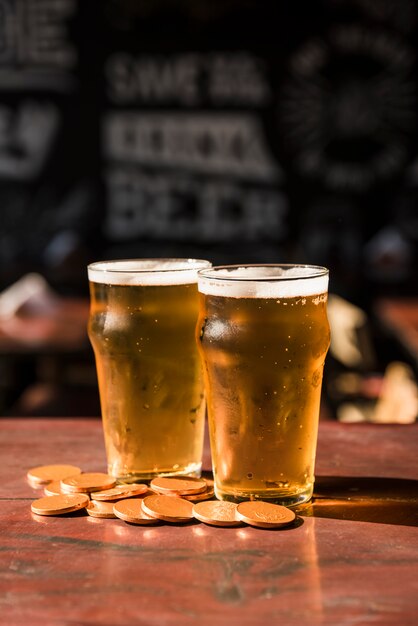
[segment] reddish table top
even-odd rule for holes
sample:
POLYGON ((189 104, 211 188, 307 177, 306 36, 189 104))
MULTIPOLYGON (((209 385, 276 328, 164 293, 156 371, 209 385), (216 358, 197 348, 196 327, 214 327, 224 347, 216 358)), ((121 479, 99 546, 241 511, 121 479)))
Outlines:
MULTIPOLYGON (((405 626, 418 624, 418 426, 322 423, 320 427, 315 501, 300 510, 296 526, 283 530, 259 530, 245 526, 238 528, 217 528, 198 523, 152 527, 131 526, 120 520, 100 520, 77 514, 60 517, 34 517, 29 510, 32 499, 40 496, 25 481, 26 470, 41 463, 66 462, 80 465, 86 471, 106 469, 100 420, 94 419, 13 419, 0 419, 0 497, 2 501, 0 520, 0 615, 3 624, 81 624, 186 626, 190 624, 244 624, 358 625, 405 626)), ((206 448, 205 465, 209 469, 209 456, 206 448)))

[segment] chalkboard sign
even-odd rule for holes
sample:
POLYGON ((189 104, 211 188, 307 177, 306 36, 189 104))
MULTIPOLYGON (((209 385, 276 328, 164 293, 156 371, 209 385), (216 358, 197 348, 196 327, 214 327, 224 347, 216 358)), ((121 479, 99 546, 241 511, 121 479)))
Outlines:
POLYGON ((269 63, 260 47, 265 16, 255 2, 244 4, 236 2, 214 3, 209 7, 201 3, 126 2, 109 4, 105 17, 106 48, 103 69, 105 96, 103 114, 103 150, 107 204, 105 233, 114 250, 120 253, 125 244, 137 239, 142 244, 131 246, 132 251, 155 252, 207 256, 218 262, 264 258, 272 261, 283 255, 282 247, 288 236, 288 207, 282 168, 275 153, 274 138, 269 131, 269 114, 273 96, 269 63), (241 26, 246 31, 237 36, 241 26))
POLYGON ((89 100, 86 78, 83 74, 82 43, 84 25, 81 5, 73 0, 0 0, 0 195, 1 217, 0 243, 1 282, 4 286, 28 271, 38 270, 54 279, 55 274, 62 283, 81 280, 80 251, 89 239, 97 191, 98 153, 98 133, 91 122, 94 116, 89 100))
POLYGON ((237 262, 298 261, 328 264, 333 271, 335 289, 352 295, 373 285, 411 289, 417 244, 416 207, 418 181, 417 6, 413 0, 352 0, 288 1, 224 0, 220 2, 177 0, 0 0, 0 188, 1 216, 0 245, 1 283, 6 285, 26 271, 38 269, 63 289, 85 289, 85 264, 93 259, 147 256, 199 256, 220 263, 237 262))

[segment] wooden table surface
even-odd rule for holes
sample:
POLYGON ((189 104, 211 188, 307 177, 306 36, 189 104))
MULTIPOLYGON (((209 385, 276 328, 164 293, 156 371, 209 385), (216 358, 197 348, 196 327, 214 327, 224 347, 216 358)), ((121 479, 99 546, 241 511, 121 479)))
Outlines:
MULTIPOLYGON (((96 419, 13 419, 0 419, 0 500, 0 622, 6 624, 85 625, 96 624, 110 625, 134 624, 155 626, 284 624, 353 626, 357 625, 416 626, 418 619, 418 426, 324 423, 320 425, 315 502, 299 510, 296 526, 283 530, 260 530, 246 526, 227 529, 196 523, 150 527, 131 526, 120 520, 98 520, 79 513, 62 517, 38 517, 31 515, 30 502, 39 495, 25 481, 26 470, 39 464, 66 462, 80 465, 86 471, 106 469, 100 420, 96 419)), ((204 465, 209 469, 209 456, 206 448, 204 465)))

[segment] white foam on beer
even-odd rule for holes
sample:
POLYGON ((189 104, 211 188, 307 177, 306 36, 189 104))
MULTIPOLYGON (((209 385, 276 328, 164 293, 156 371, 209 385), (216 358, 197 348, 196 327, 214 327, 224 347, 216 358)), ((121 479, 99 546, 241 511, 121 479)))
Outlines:
POLYGON ((128 259, 93 263, 88 266, 88 277, 91 282, 112 285, 128 285, 155 286, 193 284, 197 282, 197 271, 211 266, 209 261, 197 259, 128 259))
POLYGON ((217 269, 210 269, 199 275, 198 288, 200 292, 209 295, 239 298, 257 298, 274 299, 294 297, 305 297, 327 293, 328 288, 328 272, 324 268, 312 266, 298 266, 286 268, 278 267, 260 266, 256 267, 241 267, 217 269))

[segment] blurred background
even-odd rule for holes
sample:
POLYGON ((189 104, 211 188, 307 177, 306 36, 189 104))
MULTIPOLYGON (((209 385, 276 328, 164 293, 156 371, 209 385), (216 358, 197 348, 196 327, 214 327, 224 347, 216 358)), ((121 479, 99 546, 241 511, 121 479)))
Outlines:
POLYGON ((88 308, 87 263, 102 259, 169 256, 209 258, 214 264, 254 262, 299 262, 326 265, 330 270, 330 319, 334 338, 326 367, 322 418, 346 421, 414 421, 417 415, 418 331, 418 293, 415 269, 418 258, 418 2, 409 0, 116 0, 0 0, 0 415, 100 415, 92 352, 85 331, 88 308))

